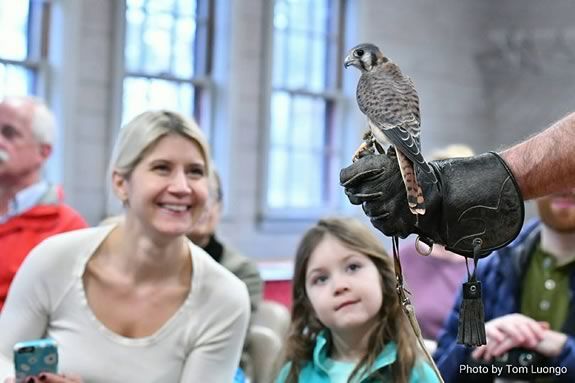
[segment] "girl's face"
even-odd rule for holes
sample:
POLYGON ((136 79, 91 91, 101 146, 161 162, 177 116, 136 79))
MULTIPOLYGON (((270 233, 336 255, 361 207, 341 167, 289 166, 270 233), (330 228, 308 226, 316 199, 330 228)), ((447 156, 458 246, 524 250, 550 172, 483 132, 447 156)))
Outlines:
POLYGON ((145 226, 149 227, 162 234, 175 236, 188 233, 193 225, 204 211, 208 193, 208 186, 205 160, 197 143, 179 135, 171 134, 161 138, 136 166, 128 179, 116 174, 114 176, 114 183, 117 193, 121 199, 127 202, 128 208, 127 213, 132 215, 145 226))
POLYGON ((383 300, 380 276, 375 265, 368 256, 349 249, 333 236, 326 235, 312 253, 308 262, 305 281, 307 295, 318 319, 333 332, 340 333, 359 330, 366 331, 370 329, 376 321, 383 300))

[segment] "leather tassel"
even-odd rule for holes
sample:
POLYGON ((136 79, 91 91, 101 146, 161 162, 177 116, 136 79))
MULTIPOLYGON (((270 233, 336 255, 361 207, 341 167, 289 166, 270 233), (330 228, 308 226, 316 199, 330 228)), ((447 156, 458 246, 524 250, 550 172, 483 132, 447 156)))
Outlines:
POLYGON ((481 286, 481 282, 476 279, 476 275, 478 263, 482 242, 480 238, 473 239, 473 257, 474 265, 473 274, 470 273, 466 257, 466 265, 468 276, 468 282, 463 284, 463 293, 458 322, 458 327, 457 342, 469 346, 478 346, 486 344, 486 340, 484 314, 484 309, 482 299, 481 286))
POLYGON ((460 309, 458 324, 457 342, 469 346, 478 346, 486 344, 486 339, 484 317, 484 310, 481 291, 481 282, 475 280, 475 278, 471 278, 471 280, 463 284, 463 297, 460 309))

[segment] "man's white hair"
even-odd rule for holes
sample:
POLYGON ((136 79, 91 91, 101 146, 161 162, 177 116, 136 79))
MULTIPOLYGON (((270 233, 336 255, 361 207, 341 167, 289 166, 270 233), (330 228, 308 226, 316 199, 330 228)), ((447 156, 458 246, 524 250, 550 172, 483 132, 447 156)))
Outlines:
POLYGON ((36 98, 32 98, 34 109, 33 107, 34 113, 31 122, 31 127, 34 134, 39 142, 53 145, 54 143, 56 127, 56 120, 54 114, 49 109, 44 102, 36 98))
POLYGON ((29 96, 11 96, 6 98, 2 101, 16 106, 24 104, 31 105, 32 109, 31 124, 31 129, 38 142, 53 145, 54 143, 56 128, 56 120, 54 115, 43 101, 37 97, 29 96))

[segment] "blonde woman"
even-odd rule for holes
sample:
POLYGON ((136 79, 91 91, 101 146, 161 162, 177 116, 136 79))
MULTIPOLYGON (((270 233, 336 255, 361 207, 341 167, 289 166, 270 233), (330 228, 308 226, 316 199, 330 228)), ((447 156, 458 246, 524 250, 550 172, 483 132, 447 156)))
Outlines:
POLYGON ((249 300, 245 285, 198 247, 192 244, 185 236, 203 213, 207 197, 210 157, 207 143, 195 123, 169 111, 152 111, 138 116, 122 129, 111 159, 110 168, 113 190, 125 207, 125 220, 105 226, 77 231, 50 238, 34 249, 16 276, 0 320, 0 353, 9 358, 15 342, 45 337, 53 338, 59 344, 60 375, 44 374, 26 379, 32 382, 231 382, 238 364, 249 317, 249 300))

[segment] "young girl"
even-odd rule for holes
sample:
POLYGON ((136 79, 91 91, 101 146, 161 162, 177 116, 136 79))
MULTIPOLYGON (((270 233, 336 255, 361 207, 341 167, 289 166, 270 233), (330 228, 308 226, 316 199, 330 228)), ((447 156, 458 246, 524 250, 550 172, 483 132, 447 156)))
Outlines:
POLYGON ((400 304, 396 291, 396 282, 391 259, 375 237, 366 226, 353 219, 323 219, 305 234, 297 250, 293 280, 293 296, 292 321, 286 348, 286 364, 278 375, 277 383, 316 382, 361 383, 386 381, 398 383, 417 382, 439 382, 431 366, 420 357, 420 350, 400 304))

